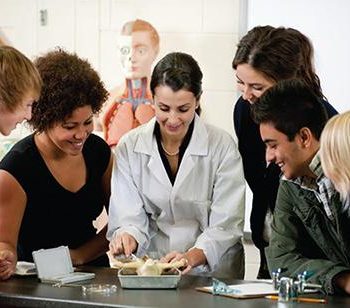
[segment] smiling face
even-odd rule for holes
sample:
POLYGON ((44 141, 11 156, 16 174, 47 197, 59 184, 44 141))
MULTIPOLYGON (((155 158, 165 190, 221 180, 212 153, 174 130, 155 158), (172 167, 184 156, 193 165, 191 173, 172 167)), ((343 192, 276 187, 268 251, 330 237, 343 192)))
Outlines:
POLYGON ((0 103, 0 133, 6 136, 10 134, 12 130, 16 128, 17 125, 25 120, 30 120, 32 112, 32 107, 34 100, 33 96, 28 94, 23 98, 21 103, 17 107, 14 111, 9 110, 4 106, 0 103))
POLYGON ((85 105, 87 106, 80 107, 74 110, 71 116, 67 117, 64 121, 57 124, 52 128, 47 131, 46 130, 46 134, 54 145, 61 151, 66 154, 71 155, 77 155, 81 153, 85 142, 88 137, 91 133, 93 129, 93 115, 92 110, 90 105, 85 105))
POLYGON ((161 85, 155 88, 154 102, 155 106, 155 114, 158 124, 159 122, 162 137, 168 138, 183 139, 187 132, 190 124, 195 116, 195 111, 198 106, 198 103, 193 93, 186 90, 181 90, 174 92, 170 87, 161 85))
POLYGON ((309 164, 315 153, 308 151, 309 148, 305 142, 305 139, 298 133, 291 142, 286 135, 280 132, 270 123, 262 123, 260 126, 260 132, 262 139, 266 146, 266 160, 279 166, 284 175, 288 179, 294 179, 298 177, 310 174, 309 164))
POLYGON ((131 36, 129 35, 124 35, 120 36, 119 41, 119 48, 121 57, 121 61, 124 73, 126 78, 131 79, 139 79, 145 77, 150 77, 152 64, 156 57, 157 53, 157 49, 153 45, 151 40, 150 33, 146 31, 134 31, 131 36))
POLYGON ((276 83, 273 80, 266 78, 266 76, 260 72, 254 69, 248 64, 244 63, 245 64, 239 64, 236 69, 237 89, 242 93, 242 97, 250 103, 252 104, 256 102, 259 97, 268 89, 276 83))

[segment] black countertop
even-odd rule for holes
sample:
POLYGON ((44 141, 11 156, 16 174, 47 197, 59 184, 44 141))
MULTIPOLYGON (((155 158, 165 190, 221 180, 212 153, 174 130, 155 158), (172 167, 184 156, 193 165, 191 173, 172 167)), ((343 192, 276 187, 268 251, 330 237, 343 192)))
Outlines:
MULTIPOLYGON (((40 283, 36 277, 13 277, 7 281, 0 282, 0 307, 80 307, 84 306, 99 307, 164 307, 168 308, 175 307, 230 307, 238 305, 240 307, 254 307, 258 308, 271 307, 285 308, 290 307, 305 308, 314 306, 341 307, 350 307, 350 297, 332 296, 327 298, 328 304, 310 303, 283 303, 262 298, 256 299, 234 299, 221 296, 216 296, 196 291, 194 287, 211 285, 211 278, 196 276, 183 276, 180 281, 178 289, 166 290, 134 290, 122 289, 117 278, 117 273, 115 269, 107 268, 101 268, 85 267, 81 269, 85 271, 95 272, 96 278, 90 281, 80 283, 82 284, 116 284, 118 288, 117 292, 108 296, 101 294, 92 294, 84 295, 82 291, 81 287, 56 287, 46 284, 40 283)), ((313 295, 313 297, 318 296, 323 295, 313 295)))

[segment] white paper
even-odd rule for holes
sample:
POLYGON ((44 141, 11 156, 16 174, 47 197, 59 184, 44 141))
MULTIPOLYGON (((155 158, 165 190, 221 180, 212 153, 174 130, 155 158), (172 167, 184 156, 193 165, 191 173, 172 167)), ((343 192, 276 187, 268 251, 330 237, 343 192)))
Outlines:
MULTIPOLYGON (((265 295, 278 294, 278 291, 273 288, 272 284, 268 283, 262 283, 251 283, 232 285, 227 286, 229 287, 234 290, 235 290, 234 294, 238 296, 248 296, 261 295, 265 295)), ((210 287, 205 287, 203 288, 208 290, 208 291, 212 292, 212 286, 208 286, 210 287)))

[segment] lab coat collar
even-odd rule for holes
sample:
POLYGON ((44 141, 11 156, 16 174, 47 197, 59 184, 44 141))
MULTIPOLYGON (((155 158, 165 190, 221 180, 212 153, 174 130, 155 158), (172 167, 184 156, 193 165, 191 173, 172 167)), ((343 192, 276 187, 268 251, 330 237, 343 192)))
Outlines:
POLYGON ((140 133, 137 140, 135 144, 134 151, 137 153, 141 153, 149 155, 152 155, 153 152, 157 150, 157 145, 155 137, 153 133, 156 120, 154 116, 149 122, 140 127, 140 133))
POLYGON ((192 137, 188 146, 187 152, 191 155, 205 156, 208 155, 209 149, 208 133, 204 123, 196 113, 195 117, 195 121, 194 128, 192 135, 192 137))
MULTIPOLYGON (((196 113, 194 121, 195 121, 193 133, 188 147, 185 152, 185 155, 193 155, 204 156, 208 155, 209 147, 208 137, 208 133, 204 123, 196 113)), ((154 134, 154 128, 156 119, 154 116, 150 121, 141 127, 140 126, 141 131, 138 137, 138 139, 135 145, 134 151, 140 153, 146 154, 152 156, 158 154, 157 143, 154 134)))

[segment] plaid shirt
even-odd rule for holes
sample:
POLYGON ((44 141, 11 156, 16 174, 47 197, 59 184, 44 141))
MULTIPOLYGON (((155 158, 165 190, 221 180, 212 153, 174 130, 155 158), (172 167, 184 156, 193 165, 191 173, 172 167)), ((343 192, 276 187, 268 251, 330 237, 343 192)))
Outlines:
POLYGON ((333 224, 335 223, 335 219, 333 214, 330 208, 331 198, 336 192, 334 187, 331 181, 324 175, 323 170, 321 165, 319 153, 317 153, 311 162, 309 166, 310 170, 316 175, 316 179, 305 176, 297 178, 293 180, 288 180, 283 175, 282 180, 290 181, 298 185, 302 188, 314 192, 315 195, 319 202, 321 202, 326 214, 333 224))

